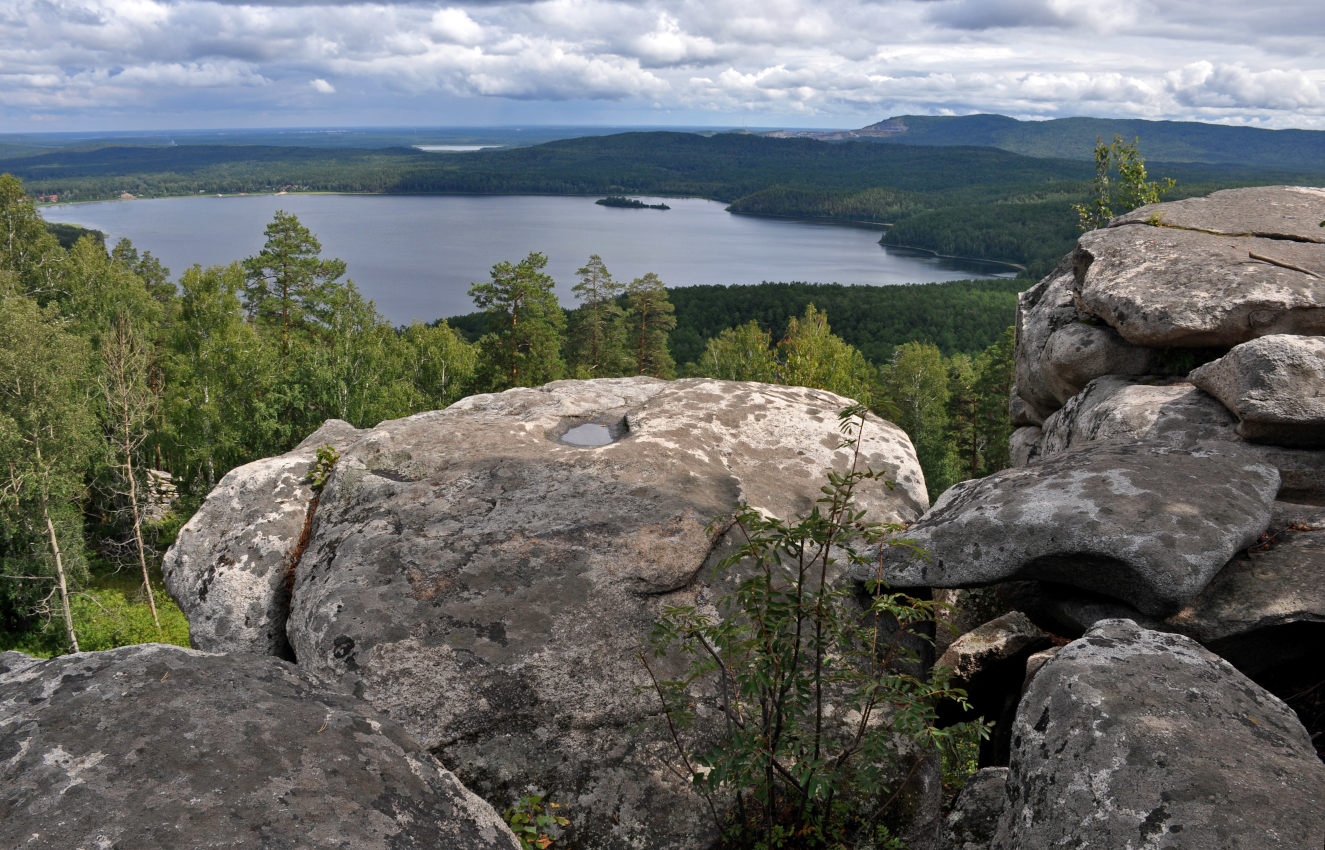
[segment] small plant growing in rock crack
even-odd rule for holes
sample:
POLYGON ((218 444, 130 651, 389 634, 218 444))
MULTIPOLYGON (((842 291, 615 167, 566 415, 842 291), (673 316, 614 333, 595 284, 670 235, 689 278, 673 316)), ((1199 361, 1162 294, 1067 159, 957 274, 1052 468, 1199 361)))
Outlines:
POLYGON ((316 459, 309 471, 308 478, 315 493, 320 493, 325 486, 335 465, 340 457, 339 451, 329 444, 317 448, 316 459))
POLYGON ((552 801, 545 801, 544 797, 536 795, 524 796, 515 806, 505 810, 504 819, 519 841, 522 850, 544 850, 556 841, 555 833, 571 824, 569 819, 556 812, 562 805, 552 801))
POLYGON ((670 769, 704 795, 728 847, 781 848, 899 847, 884 824, 884 815, 926 758, 953 749, 959 740, 984 733, 979 723, 936 729, 936 703, 947 698, 966 706, 964 693, 948 685, 946 671, 936 668, 927 677, 908 643, 924 623, 937 622, 942 605, 889 591, 881 578, 884 547, 910 544, 893 538, 900 527, 871 522, 853 500, 860 484, 883 476, 860 465, 860 430, 865 421, 865 407, 851 406, 839 415, 844 447, 852 450, 852 463, 846 472, 830 471, 820 499, 807 516, 784 522, 745 505, 732 517, 740 545, 717 568, 738 579, 735 589, 718 599, 716 622, 694 606, 669 606, 655 625, 650 648, 654 659, 680 655, 685 665, 679 679, 659 679, 644 653, 639 655, 648 670, 679 759, 670 769), (723 725, 716 746, 687 746, 704 693, 710 694, 723 725), (846 568, 864 566, 875 579, 865 583, 863 600, 849 582, 835 580, 846 568))

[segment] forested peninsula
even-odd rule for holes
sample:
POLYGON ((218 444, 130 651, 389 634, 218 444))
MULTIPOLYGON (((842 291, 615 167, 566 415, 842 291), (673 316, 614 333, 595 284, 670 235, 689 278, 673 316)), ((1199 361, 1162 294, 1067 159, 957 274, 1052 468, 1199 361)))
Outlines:
POLYGON ((695 196, 721 201, 738 213, 879 224, 886 227, 883 242, 953 256, 1016 264, 1041 277, 1071 245, 1074 234, 1071 205, 1087 192, 1092 172, 1090 132, 1155 135, 1167 155, 1151 165, 1179 182, 1170 199, 1240 185, 1287 183, 1314 185, 1325 181, 1322 134, 1305 131, 1284 135, 1255 130, 1163 122, 1016 122, 996 116, 969 116, 963 119, 898 119, 825 139, 738 133, 633 132, 552 140, 533 145, 458 153, 436 153, 405 145, 406 136, 382 131, 340 143, 373 147, 311 146, 309 136, 293 136, 298 145, 275 145, 271 134, 238 137, 224 144, 209 136, 184 144, 126 144, 124 140, 79 140, 77 145, 19 139, 0 144, 0 169, 21 177, 34 197, 67 201, 150 196, 291 191, 387 193, 532 193, 622 196, 695 196))

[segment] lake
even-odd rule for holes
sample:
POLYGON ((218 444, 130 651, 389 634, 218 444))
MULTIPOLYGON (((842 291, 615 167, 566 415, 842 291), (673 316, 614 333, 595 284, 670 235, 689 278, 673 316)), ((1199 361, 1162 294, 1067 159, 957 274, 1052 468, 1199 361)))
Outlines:
POLYGON ((140 251, 151 251, 177 278, 192 264, 226 264, 260 252, 264 242, 263 230, 277 209, 292 213, 320 239, 324 256, 345 259, 349 276, 387 318, 397 324, 474 312, 467 290, 472 282, 488 280, 493 263, 520 260, 533 250, 545 253, 562 304, 574 306, 575 271, 597 252, 616 279, 626 281, 653 271, 669 286, 758 283, 764 281, 889 285, 1011 275, 1005 268, 940 259, 879 246, 880 229, 737 215, 726 212, 722 203, 698 199, 665 199, 670 211, 611 208, 595 204, 595 197, 543 196, 414 196, 291 194, 133 200, 45 207, 40 211, 48 221, 75 223, 108 233, 110 243, 128 237, 140 251))

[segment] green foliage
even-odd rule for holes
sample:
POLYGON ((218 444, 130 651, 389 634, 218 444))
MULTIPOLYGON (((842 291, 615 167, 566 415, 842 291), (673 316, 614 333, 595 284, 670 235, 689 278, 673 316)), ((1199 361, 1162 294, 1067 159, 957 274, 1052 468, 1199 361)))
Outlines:
POLYGON ((638 375, 648 375, 661 378, 675 377, 675 364, 668 345, 668 336, 676 327, 675 311, 664 285, 655 273, 649 272, 627 285, 625 293, 626 313, 624 320, 631 371, 638 375))
POLYGON ((504 819, 519 841, 522 850, 544 850, 555 842, 560 830, 570 825, 569 819, 556 813, 561 804, 551 801, 545 801, 541 795, 524 796, 515 806, 505 810, 504 819))
MULTIPOLYGON (((189 647, 189 629, 186 617, 170 598, 159 580, 154 580, 153 587, 161 628, 157 629, 141 587, 124 574, 93 576, 91 585, 75 595, 72 602, 73 617, 81 651, 102 651, 128 645, 157 642, 189 647)), ((13 649, 40 657, 50 657, 64 652, 63 629, 54 620, 45 620, 23 634, 0 635, 0 649, 13 649)))
POLYGON ((328 443, 317 449, 315 461, 310 468, 308 475, 308 479, 314 492, 319 494, 325 486, 335 465, 340 457, 339 451, 328 443))
POLYGON ((951 397, 948 370, 941 353, 936 346, 920 343, 906 343, 896 349, 892 358, 881 370, 882 395, 879 408, 883 416, 903 429, 911 439, 924 474, 931 501, 961 478, 952 445, 948 438, 949 416, 948 407, 951 397))
POLYGON ((771 334, 763 329, 756 320, 751 320, 741 325, 726 329, 708 341, 703 354, 698 362, 690 364, 686 370, 688 375, 712 377, 723 380, 775 383, 777 379, 777 362, 773 353, 771 334))
POLYGON ((571 288, 581 306, 570 314, 567 338, 567 362, 569 371, 578 377, 592 378, 625 375, 629 369, 630 362, 625 343, 625 314, 618 301, 624 287, 613 279, 599 255, 595 254, 576 272, 580 281, 571 288))
POLYGON ((843 576, 847 567, 877 569, 883 547, 903 544, 892 536, 899 528, 870 521, 854 502, 858 487, 882 480, 876 472, 859 468, 860 429, 865 422, 863 406, 842 411, 843 446, 854 453, 849 469, 829 472, 823 495, 808 515, 783 522, 748 506, 737 511, 728 532, 738 540, 735 551, 720 562, 718 580, 728 577, 736 586, 717 600, 718 621, 696 606, 668 606, 652 632, 653 658, 680 658, 685 666, 679 679, 658 679, 649 667, 681 763, 672 769, 708 798, 715 817, 735 847, 840 847, 879 836, 877 828, 917 765, 930 753, 951 748, 968 728, 935 729, 935 705, 940 698, 964 702, 964 693, 949 687, 943 669, 925 676, 912 647, 917 635, 938 618, 939 605, 889 591, 880 580, 869 582, 864 604, 843 576), (720 715, 722 727, 716 746, 687 745, 705 701, 720 715), (735 797, 734 820, 724 821, 718 801, 735 797))
POLYGON ((887 363, 896 347, 909 341, 935 344, 946 356, 960 351, 975 356, 997 340, 1015 318, 1017 293, 1029 285, 1026 280, 994 279, 894 286, 785 283, 727 286, 707 285, 669 288, 668 295, 676 310, 677 328, 671 335, 672 353, 678 363, 695 363, 703 355, 707 342, 727 329, 753 321, 781 340, 792 317, 802 316, 811 304, 824 313, 838 338, 860 350, 869 363, 887 363))
POLYGON ((562 377, 566 368, 561 354, 565 316, 554 293, 554 282, 543 270, 547 264, 546 255, 532 251, 519 263, 499 262, 492 267, 489 283, 472 283, 469 292, 476 306, 488 313, 488 332, 479 340, 480 360, 479 382, 485 390, 495 391, 517 386, 536 386, 562 377))
POLYGON ((246 277, 245 302, 250 316, 260 324, 280 327, 282 355, 289 352, 291 334, 309 332, 330 323, 333 308, 330 302, 345 271, 345 263, 337 259, 324 260, 320 257, 321 243, 293 214, 278 209, 265 230, 266 241, 262 251, 243 261, 246 277))
POLYGON ((1120 135, 1115 135, 1113 142, 1106 144, 1098 138, 1094 152, 1096 172, 1092 185, 1091 200, 1086 204, 1073 204, 1073 210, 1078 214, 1081 231, 1087 231, 1105 226, 1115 216, 1148 204, 1157 203, 1162 195, 1173 187, 1177 181, 1169 177, 1161 181, 1148 181, 1145 162, 1138 152, 1139 137, 1127 143, 1120 135))
POLYGON ((801 318, 793 317, 789 322, 786 334, 777 346, 780 383, 826 389, 867 405, 871 403, 875 384, 874 370, 859 351, 833 334, 828 324, 826 315, 810 304, 801 318))

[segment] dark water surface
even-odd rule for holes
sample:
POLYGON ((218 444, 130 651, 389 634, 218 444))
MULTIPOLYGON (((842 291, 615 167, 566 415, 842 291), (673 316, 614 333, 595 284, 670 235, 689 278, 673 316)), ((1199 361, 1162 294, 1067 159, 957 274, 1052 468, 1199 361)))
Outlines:
POLYGON ((768 281, 888 285, 1007 275, 995 266, 941 260, 881 247, 877 229, 734 215, 717 202, 695 199, 667 199, 670 211, 609 208, 594 203, 595 197, 507 196, 254 195, 121 201, 42 208, 46 220, 75 223, 107 232, 111 243, 124 236, 162 260, 176 280, 191 264, 225 264, 259 252, 264 242, 263 230, 278 208, 294 214, 320 239, 324 256, 345 259, 349 276, 387 318, 398 324, 472 312, 475 308, 466 292, 473 281, 487 281, 492 264, 504 260, 518 261, 531 251, 546 253, 562 304, 573 307, 575 272, 591 254, 599 253, 614 277, 625 282, 652 270, 669 286, 758 283, 768 281))

